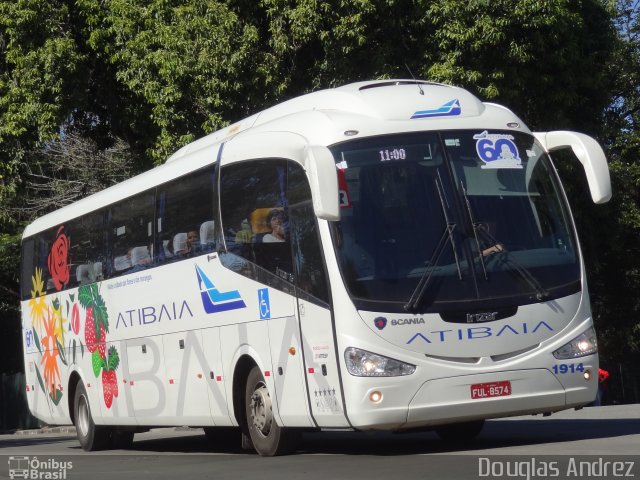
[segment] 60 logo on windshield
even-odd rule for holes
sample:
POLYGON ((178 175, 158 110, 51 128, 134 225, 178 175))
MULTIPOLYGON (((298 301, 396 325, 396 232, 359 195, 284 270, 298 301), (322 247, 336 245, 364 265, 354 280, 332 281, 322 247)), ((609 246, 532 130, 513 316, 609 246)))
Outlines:
POLYGON ((518 153, 515 144, 510 140, 505 138, 501 138, 494 142, 493 140, 487 138, 478 141, 476 147, 479 157, 486 162, 490 162, 502 158, 518 158, 518 153))
POLYGON ((486 130, 481 133, 474 135, 472 139, 476 140, 476 150, 479 157, 484 163, 483 169, 487 168, 491 169, 498 168, 522 168, 522 164, 517 147, 513 140, 513 136, 502 134, 489 134, 486 130))

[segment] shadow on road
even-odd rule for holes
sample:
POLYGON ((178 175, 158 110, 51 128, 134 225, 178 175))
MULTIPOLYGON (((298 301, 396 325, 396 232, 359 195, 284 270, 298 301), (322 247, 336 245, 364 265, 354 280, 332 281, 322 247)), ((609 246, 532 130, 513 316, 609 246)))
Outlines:
MULTIPOLYGON (((434 453, 442 454, 465 451, 473 451, 506 447, 558 443, 592 439, 603 439, 640 434, 640 419, 608 419, 574 420, 531 419, 533 420, 498 420, 488 421, 480 435, 475 441, 466 443, 443 443, 434 432, 401 433, 397 434, 386 432, 312 432, 304 434, 299 449, 299 453, 318 454, 368 455, 389 456, 434 453)), ((192 435, 186 436, 146 440, 141 438, 134 441, 132 451, 154 453, 167 452, 240 454, 247 453, 240 448, 239 441, 233 440, 211 444, 204 435, 192 435)))

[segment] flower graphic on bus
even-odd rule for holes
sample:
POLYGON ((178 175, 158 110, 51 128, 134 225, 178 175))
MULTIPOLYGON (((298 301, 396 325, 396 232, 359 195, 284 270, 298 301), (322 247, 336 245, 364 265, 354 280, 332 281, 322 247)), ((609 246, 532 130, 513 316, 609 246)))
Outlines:
POLYGON ((42 366, 44 379, 41 378, 38 371, 38 379, 46 392, 49 394, 53 402, 57 405, 62 396, 62 392, 60 388, 60 373, 57 359, 60 355, 61 351, 55 330, 56 326, 56 317, 49 311, 47 317, 44 322, 45 334, 42 339, 41 343, 43 350, 42 357, 40 362, 42 366))
POLYGON ((48 266, 54 286, 59 292, 69 281, 69 272, 68 257, 69 241, 67 236, 63 232, 64 226, 60 226, 57 232, 56 237, 48 257, 48 266))
POLYGON ((48 310, 48 306, 46 302, 44 287, 44 283, 42 279, 42 269, 36 267, 34 276, 32 276, 32 280, 33 290, 31 290, 31 299, 27 302, 30 309, 32 326, 41 332, 45 314, 48 310))
MULTIPOLYGON (((36 266, 32 281, 31 298, 28 303, 30 310, 31 328, 28 333, 27 347, 31 344, 31 339, 41 356, 40 362, 34 367, 40 388, 57 406, 63 396, 61 383, 60 364, 68 365, 67 354, 70 362, 75 365, 78 347, 83 358, 86 347, 91 356, 92 369, 96 378, 102 377, 104 404, 110 409, 114 398, 118 398, 118 388, 116 371, 119 365, 119 355, 114 345, 107 350, 106 337, 109 330, 108 314, 105 302, 96 284, 81 286, 77 291, 62 292, 47 296, 44 284, 43 269, 36 266), (81 308, 85 311, 83 332, 81 308)), ((60 226, 47 258, 47 264, 53 286, 59 291, 66 287, 69 282, 69 239, 64 232, 64 226, 60 226)))
POLYGON ((60 381, 60 371, 58 360, 67 365, 62 344, 64 340, 63 334, 64 322, 59 301, 55 296, 49 305, 44 288, 44 283, 42 277, 42 269, 36 268, 35 273, 32 277, 33 290, 31 292, 31 298, 28 303, 32 325, 29 335, 41 355, 39 364, 42 369, 42 376, 37 365, 35 367, 38 382, 43 392, 57 405, 63 396, 60 381))

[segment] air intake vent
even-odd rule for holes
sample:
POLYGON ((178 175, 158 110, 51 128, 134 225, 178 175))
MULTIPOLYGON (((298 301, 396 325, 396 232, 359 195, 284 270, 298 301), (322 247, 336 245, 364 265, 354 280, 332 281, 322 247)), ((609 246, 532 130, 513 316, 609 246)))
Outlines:
POLYGON ((438 360, 458 363, 471 364, 476 364, 480 361, 480 357, 450 357, 431 355, 425 355, 426 357, 438 360))
POLYGON ((524 353, 535 349, 539 347, 539 344, 535 344, 537 345, 530 346, 526 348, 519 350, 503 354, 493 356, 489 357, 495 362, 506 360, 515 357, 524 353))

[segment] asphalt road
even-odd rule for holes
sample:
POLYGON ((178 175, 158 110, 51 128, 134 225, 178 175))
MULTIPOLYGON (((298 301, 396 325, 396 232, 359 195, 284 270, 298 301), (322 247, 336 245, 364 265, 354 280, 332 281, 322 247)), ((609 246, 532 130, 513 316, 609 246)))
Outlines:
POLYGON ((0 435, 0 478, 8 478, 29 462, 29 478, 102 479, 118 480, 148 478, 284 479, 294 478, 317 479, 439 479, 521 478, 529 480, 539 478, 630 478, 640 478, 640 405, 624 405, 560 412, 549 417, 519 417, 489 421, 476 441, 468 445, 444 445, 433 432, 404 434, 341 432, 305 434, 296 455, 266 459, 243 451, 236 445, 211 445, 200 429, 159 429, 136 435, 132 449, 87 453, 80 448, 73 433, 18 432, 12 435, 0 435))

